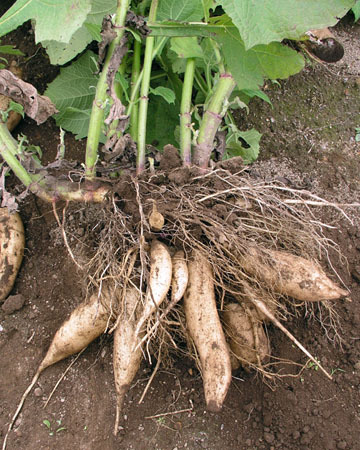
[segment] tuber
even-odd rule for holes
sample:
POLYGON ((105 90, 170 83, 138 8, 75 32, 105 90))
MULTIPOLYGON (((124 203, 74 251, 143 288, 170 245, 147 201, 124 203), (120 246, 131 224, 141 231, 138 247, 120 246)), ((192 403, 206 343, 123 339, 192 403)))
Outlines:
POLYGON ((255 246, 248 246, 248 254, 240 256, 239 261, 244 270, 250 274, 255 276, 277 292, 281 294, 289 296, 301 301, 317 301, 332 300, 347 296, 349 294, 347 290, 342 289, 329 279, 318 264, 301 257, 282 251, 271 250, 255 246))
POLYGON ((190 337, 191 337, 199 354, 204 388, 205 398, 208 410, 215 412, 221 409, 231 382, 231 364, 229 352, 216 306, 212 269, 208 260, 198 251, 194 251, 191 259, 188 264, 189 272, 189 281, 184 297, 184 306, 186 322, 190 337))
POLYGON ((6 299, 13 286, 23 258, 25 242, 24 227, 19 214, 17 213, 10 214, 7 208, 0 208, 0 292, 0 302, 6 299))
POLYGON ((232 369, 235 370, 241 366, 246 366, 250 364, 260 364, 270 353, 270 347, 269 342, 262 325, 262 322, 257 319, 257 313, 252 316, 247 311, 241 304, 232 303, 225 306, 225 310, 222 314, 222 318, 224 323, 224 330, 227 337, 230 348, 232 352, 232 369))

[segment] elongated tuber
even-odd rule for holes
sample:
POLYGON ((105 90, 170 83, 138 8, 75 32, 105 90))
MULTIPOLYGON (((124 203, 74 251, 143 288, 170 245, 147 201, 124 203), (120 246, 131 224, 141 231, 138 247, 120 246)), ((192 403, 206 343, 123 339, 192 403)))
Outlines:
POLYGON ((0 208, 0 302, 6 299, 12 288, 15 282, 23 257, 25 242, 24 228, 19 213, 10 214, 7 208, 0 208))
POLYGON ((194 342, 200 358, 201 370, 203 381, 206 404, 208 409, 215 412, 221 409, 231 382, 231 367, 230 356, 221 323, 219 317, 216 305, 212 269, 210 264, 206 258, 198 251, 194 251, 191 259, 188 264, 189 272, 189 280, 187 289, 184 296, 184 305, 186 321, 189 334, 194 342))
POLYGON ((276 251, 254 246, 250 246, 248 250, 247 254, 240 257, 239 261, 242 267, 250 274, 255 276, 277 292, 294 298, 301 301, 320 301, 337 299, 349 295, 348 291, 342 289, 331 280, 327 276, 319 265, 313 261, 281 251, 276 251))

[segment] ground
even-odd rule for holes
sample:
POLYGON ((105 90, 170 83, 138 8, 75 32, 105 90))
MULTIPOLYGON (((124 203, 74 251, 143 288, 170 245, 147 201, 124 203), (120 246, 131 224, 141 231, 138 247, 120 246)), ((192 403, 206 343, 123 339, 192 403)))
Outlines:
MULTIPOLYGON (((192 361, 179 358, 171 370, 159 370, 142 404, 138 403, 155 365, 144 362, 135 381, 126 397, 121 431, 116 438, 112 434, 115 412, 115 393, 112 375, 112 338, 105 336, 91 344, 78 358, 70 358, 47 369, 28 398, 9 438, 8 449, 44 450, 49 449, 111 450, 118 449, 253 449, 359 449, 360 417, 360 232, 359 208, 344 207, 347 217, 332 206, 315 211, 321 220, 331 224, 327 236, 339 244, 346 261, 334 257, 334 268, 351 292, 351 300, 339 300, 335 306, 340 319, 342 345, 334 341, 334 333, 326 335, 319 322, 311 319, 305 311, 286 325, 334 376, 330 382, 315 366, 305 369, 299 377, 279 379, 275 385, 266 383, 255 371, 235 373, 223 410, 219 413, 206 412, 200 376, 192 361), (59 378, 65 375, 45 408, 45 403, 59 378)), ((259 101, 252 102, 249 115, 237 114, 237 120, 243 130, 255 126, 263 134, 260 161, 251 168, 255 175, 269 179, 280 177, 292 186, 310 190, 333 203, 344 204, 360 202, 360 144, 355 141, 355 128, 360 126, 360 26, 345 18, 334 30, 345 47, 345 57, 339 63, 328 65, 309 63, 302 73, 277 85, 269 82, 266 89, 274 107, 259 101)), ((4 437, 9 422, 23 393, 30 381, 56 330, 69 313, 83 298, 82 281, 61 240, 50 206, 30 195, 20 205, 20 213, 25 225, 26 239, 25 257, 12 293, 22 295, 25 304, 18 311, 0 309, 0 437, 4 437)), ((34 84, 41 93, 57 72, 57 68, 49 68, 43 50, 35 48, 30 27, 26 25, 7 38, 30 57, 24 67, 24 79, 34 84)), ((59 133, 52 119, 38 128, 31 119, 24 119, 15 132, 25 134, 31 142, 42 147, 46 161, 54 160, 59 133)), ((279 330, 269 327, 272 348, 281 356, 303 364, 306 359, 279 330)), ((72 158, 82 160, 84 144, 67 135, 66 142, 72 158)), ((80 239, 84 231, 80 226, 70 239, 80 239)), ((16 189, 16 180, 10 180, 10 186, 16 189)))

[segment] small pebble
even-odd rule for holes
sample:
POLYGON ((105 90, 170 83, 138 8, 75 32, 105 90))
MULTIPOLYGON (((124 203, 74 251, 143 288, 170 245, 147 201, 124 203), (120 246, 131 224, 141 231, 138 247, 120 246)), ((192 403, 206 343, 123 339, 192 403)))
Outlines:
POLYGON ((345 450, 347 447, 347 443, 345 441, 341 441, 337 443, 337 449, 341 450, 345 450))
POLYGON ((43 391, 42 390, 40 387, 37 387, 36 389, 35 387, 34 394, 36 397, 40 397, 41 396, 43 391))
POLYGON ((269 444, 273 443, 275 439, 275 438, 274 434, 266 432, 264 434, 264 440, 269 444))

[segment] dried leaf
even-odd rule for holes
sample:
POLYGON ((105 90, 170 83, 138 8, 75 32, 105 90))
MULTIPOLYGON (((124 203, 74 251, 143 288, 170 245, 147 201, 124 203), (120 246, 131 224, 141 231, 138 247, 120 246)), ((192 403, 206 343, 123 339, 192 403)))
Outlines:
POLYGON ((54 105, 48 97, 39 95, 35 87, 30 84, 23 81, 8 70, 4 69, 0 71, 0 93, 10 98, 24 107, 24 112, 31 118, 35 120, 38 125, 46 121, 48 117, 58 112, 54 105))

